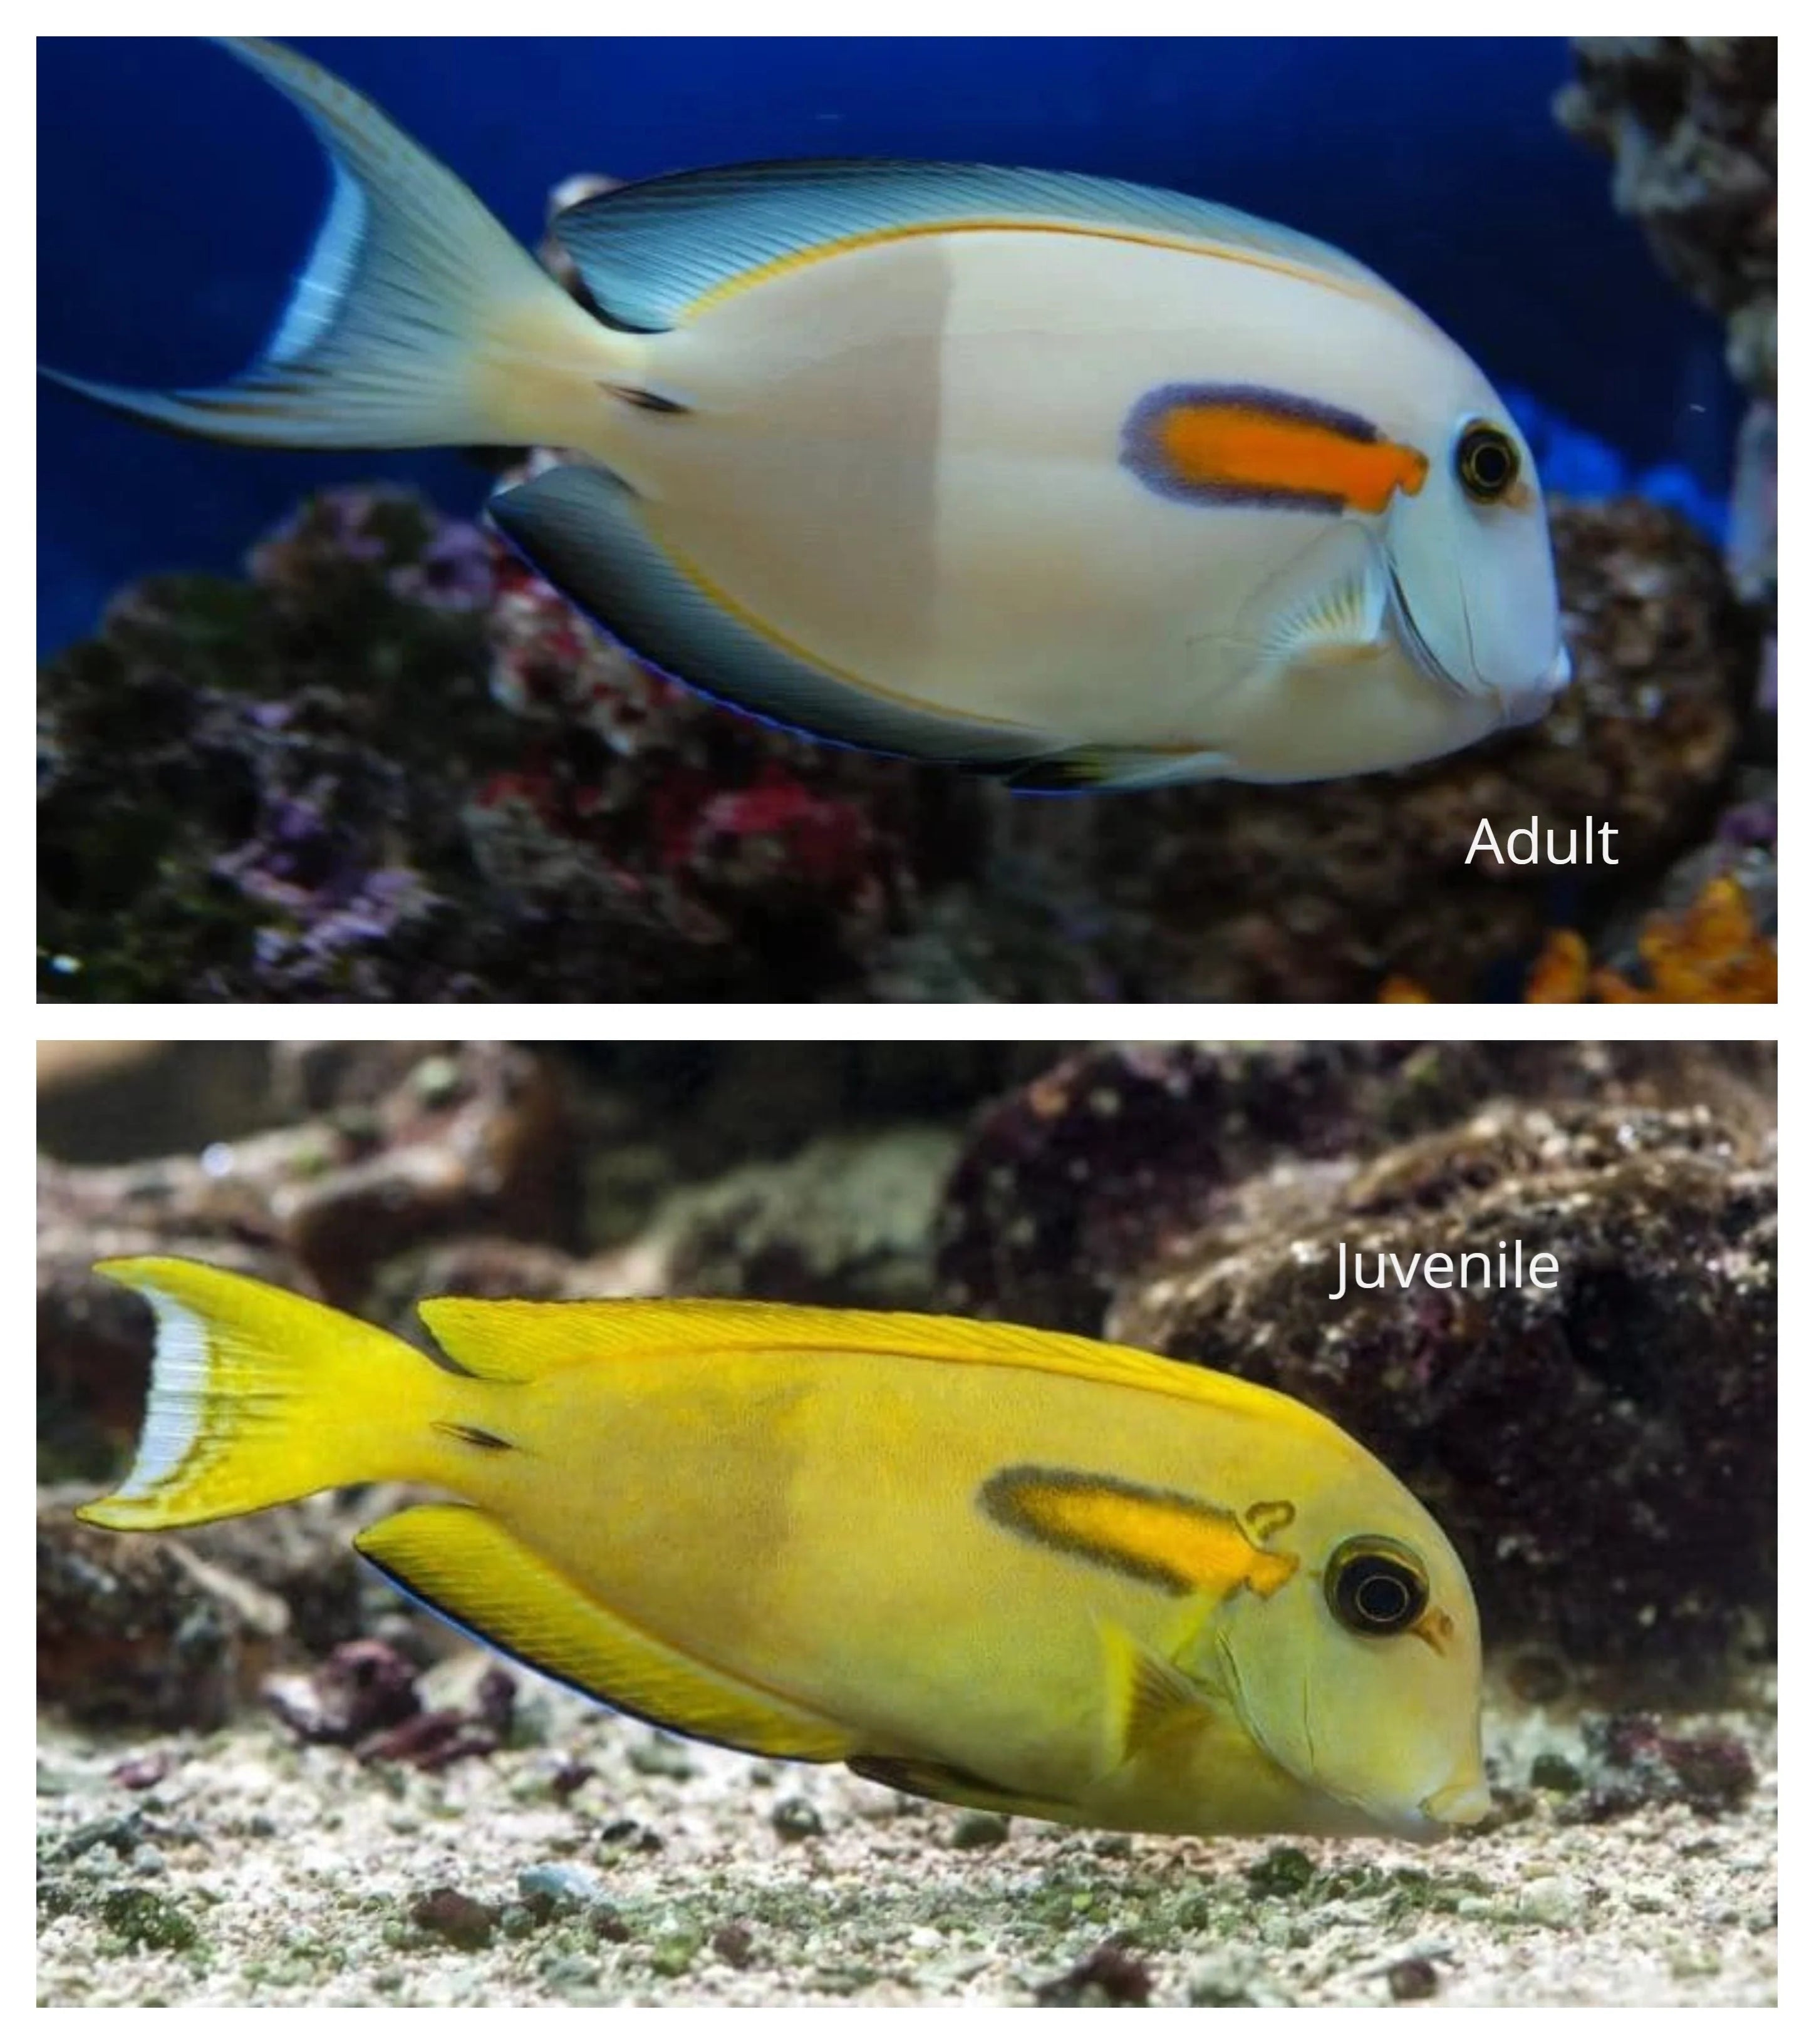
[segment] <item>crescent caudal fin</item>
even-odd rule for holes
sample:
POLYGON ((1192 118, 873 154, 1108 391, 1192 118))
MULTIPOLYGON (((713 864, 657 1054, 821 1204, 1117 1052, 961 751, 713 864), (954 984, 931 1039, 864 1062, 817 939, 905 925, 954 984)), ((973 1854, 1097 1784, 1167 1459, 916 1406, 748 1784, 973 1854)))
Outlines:
POLYGON ((598 409, 598 382, 624 374, 628 340, 615 336, 568 298, 456 175, 425 152, 357 92, 307 59, 269 40, 225 38, 221 45, 278 88, 304 115, 328 153, 334 178, 329 208, 286 309, 262 356, 239 377, 213 389, 148 392, 45 370, 54 381, 110 408, 156 425, 214 440, 295 448, 383 448, 475 444, 511 446, 577 440, 598 409))
POLYGON ((137 1258, 101 1263, 98 1273, 140 1293, 156 1316, 155 1346, 145 1420, 133 1469, 112 1495, 78 1509, 80 1518, 108 1528, 153 1530, 225 1518, 351 1483, 409 1477, 429 1480, 441 1473, 434 1427, 461 1382, 398 1338, 320 1304, 240 1274, 181 1258, 137 1258))

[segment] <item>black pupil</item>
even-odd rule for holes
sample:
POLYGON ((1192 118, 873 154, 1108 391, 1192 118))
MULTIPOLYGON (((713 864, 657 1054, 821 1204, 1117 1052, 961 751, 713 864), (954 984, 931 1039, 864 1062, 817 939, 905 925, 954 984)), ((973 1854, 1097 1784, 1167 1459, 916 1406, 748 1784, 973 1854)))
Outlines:
POLYGON ((1412 1593, 1401 1573, 1386 1565, 1372 1564, 1352 1590, 1355 1608, 1362 1619, 1374 1625, 1389 1625, 1404 1618, 1412 1603, 1412 1593))
POLYGON ((1467 451, 1467 468, 1475 486, 1486 491, 1497 491, 1504 487, 1509 478, 1510 465, 1508 448, 1496 436, 1483 433, 1471 440, 1467 451))
POLYGON ((1333 1616, 1347 1631, 1362 1636, 1382 1636, 1398 1634, 1416 1624, 1426 1609, 1429 1589, 1423 1570, 1412 1554, 1393 1551, 1397 1544, 1384 1539, 1363 1536, 1343 1543, 1332 1557, 1324 1579, 1324 1597, 1333 1616))

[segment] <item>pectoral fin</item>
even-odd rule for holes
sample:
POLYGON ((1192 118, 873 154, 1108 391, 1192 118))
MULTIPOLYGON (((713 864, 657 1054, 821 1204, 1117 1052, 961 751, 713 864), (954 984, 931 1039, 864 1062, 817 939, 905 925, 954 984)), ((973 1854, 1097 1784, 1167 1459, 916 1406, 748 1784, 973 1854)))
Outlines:
POLYGON ((615 1616, 526 1547, 488 1515, 468 1505, 432 1504, 407 1508, 359 1535, 356 1548, 401 1589, 459 1627, 522 1662, 620 1711, 692 1737, 775 1758, 828 1762, 844 1758, 851 1740, 842 1727, 786 1700, 695 1661, 615 1616))
POLYGON ((1154 1741, 1211 1712, 1211 1700, 1183 1673, 1116 1627, 1105 1623, 1100 1627, 1106 1662, 1110 1714, 1110 1769, 1120 1765, 1154 1741))
POLYGON ((1244 608, 1236 628, 1236 637, 1252 636, 1269 668, 1276 672, 1304 665, 1333 667, 1372 656, 1383 647, 1389 635, 1390 582, 1376 544, 1365 528, 1350 519, 1334 523, 1317 540, 1262 588, 1244 608))

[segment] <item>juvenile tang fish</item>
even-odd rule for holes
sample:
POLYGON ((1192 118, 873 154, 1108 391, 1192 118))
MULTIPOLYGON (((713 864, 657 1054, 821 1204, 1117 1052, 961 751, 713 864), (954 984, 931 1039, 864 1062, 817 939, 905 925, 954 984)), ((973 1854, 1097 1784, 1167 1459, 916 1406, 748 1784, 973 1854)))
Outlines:
POLYGON ((1384 1467, 1332 1424, 1289 1398, 1232 1378, 1084 1339, 934 1316, 713 1302, 423 1302, 420 1314, 453 1366, 440 1366, 393 1335, 265 1284, 186 1261, 144 1258, 97 1266, 149 1301, 158 1322, 149 1408, 135 1466, 119 1490, 80 1515, 110 1528, 165 1528, 248 1512, 333 1486, 389 1479, 430 1484, 462 1501, 411 1505, 359 1535, 357 1548, 401 1589, 490 1645, 609 1705, 688 1735, 773 1757, 832 1762, 917 1795, 1079 1824, 1162 1832, 1379 1834, 1427 1840, 1484 1815, 1478 1625, 1466 1573, 1438 1525, 1384 1467))
POLYGON ((836 742, 993 772, 1030 790, 1146 786, 1209 777, 1293 782, 1423 760, 1541 715, 1569 678, 1541 490, 1528 445, 1478 367, 1425 317, 1359 262, 1302 235, 1200 200, 1115 181, 1033 170, 855 160, 708 170, 620 187, 559 214, 554 229, 605 319, 563 292, 463 185, 339 80, 275 43, 227 44, 301 108, 333 159, 335 196, 296 294, 262 360, 221 388, 163 395, 60 378, 118 410, 216 439, 304 448, 552 444, 567 458, 492 499, 490 514, 537 569, 644 661, 748 712, 836 742))

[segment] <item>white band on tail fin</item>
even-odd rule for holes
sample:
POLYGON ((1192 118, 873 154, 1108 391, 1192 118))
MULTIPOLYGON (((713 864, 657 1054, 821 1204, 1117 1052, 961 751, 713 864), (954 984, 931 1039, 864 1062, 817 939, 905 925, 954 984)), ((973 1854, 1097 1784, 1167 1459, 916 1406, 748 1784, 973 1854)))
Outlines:
POLYGON ((213 390, 143 392, 46 371, 56 381, 105 405, 153 423, 221 440, 302 448, 519 445, 574 440, 575 426, 608 409, 598 384, 633 371, 629 347, 571 300, 460 180, 345 84, 298 54, 267 40, 222 38, 221 45, 278 88, 301 110, 328 152, 336 179, 332 198, 308 262, 264 355, 243 375, 213 390))
POLYGON ((207 1327, 199 1316, 163 1292, 148 1286, 141 1292, 156 1314, 156 1339, 148 1408, 141 1438, 132 1470, 116 1494, 121 1500, 139 1501, 148 1497, 175 1473, 194 1448, 203 1410, 209 1365, 207 1327))

